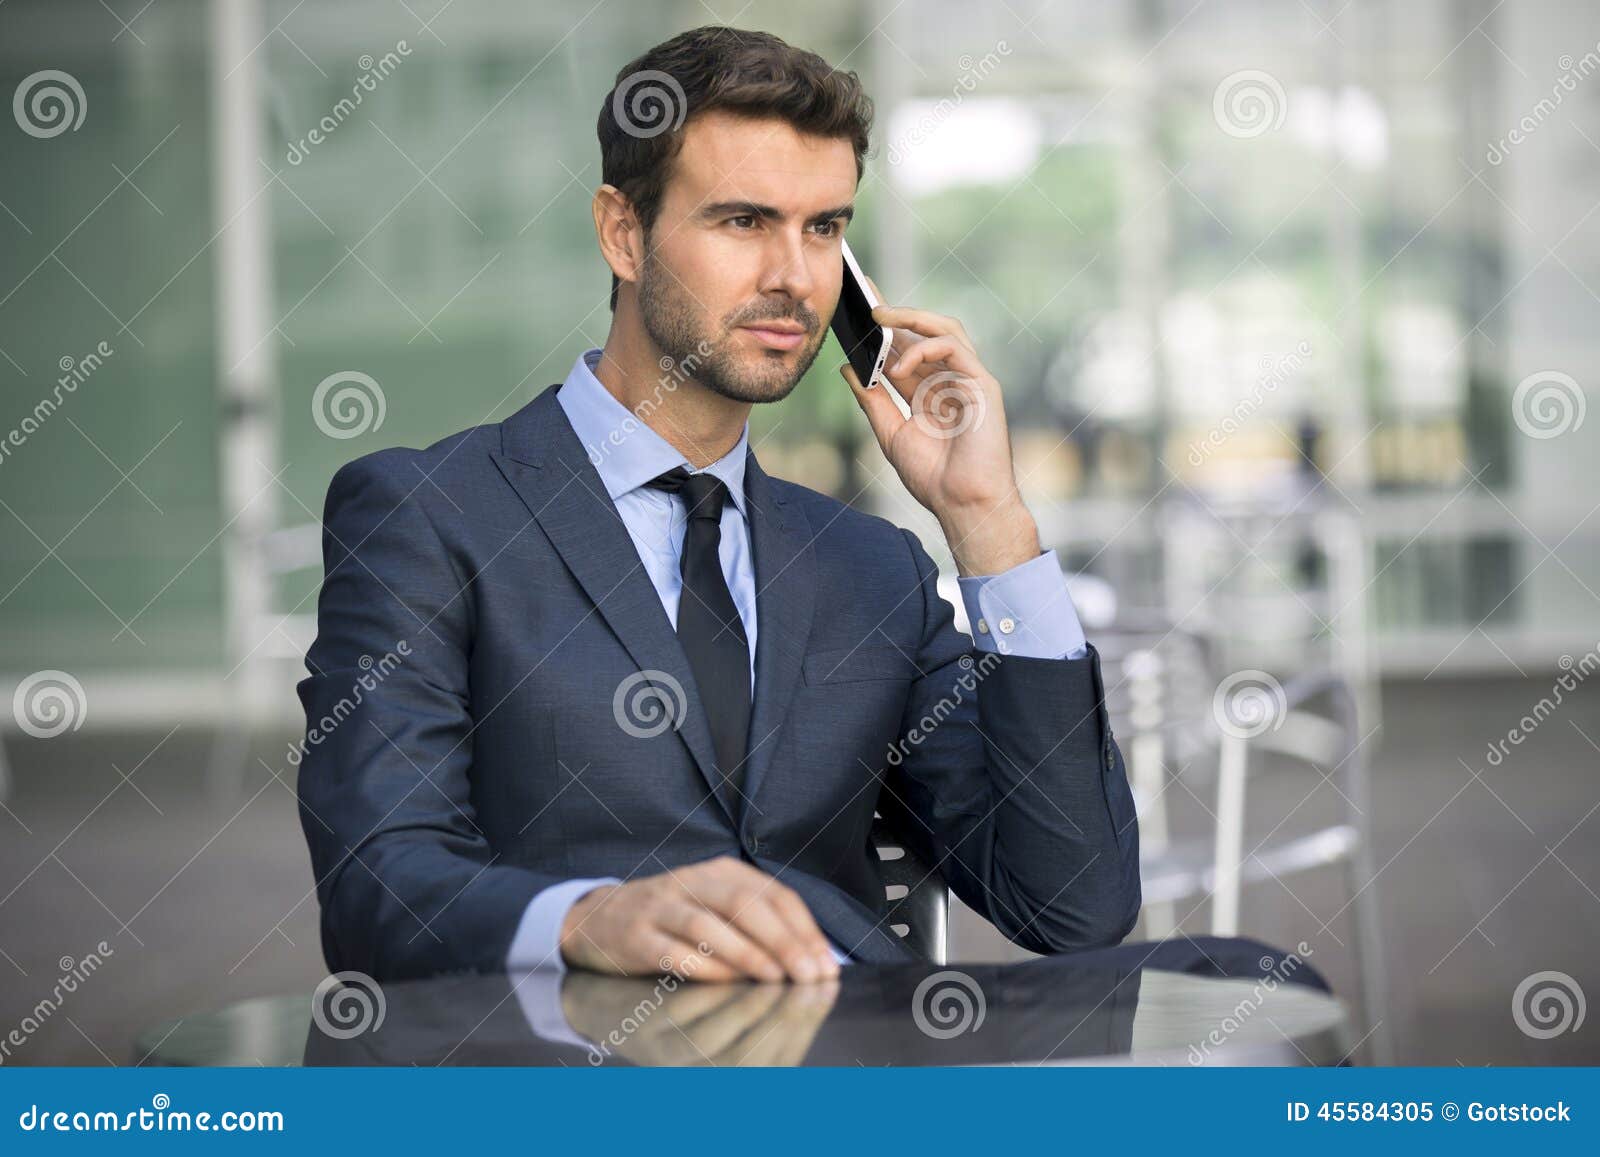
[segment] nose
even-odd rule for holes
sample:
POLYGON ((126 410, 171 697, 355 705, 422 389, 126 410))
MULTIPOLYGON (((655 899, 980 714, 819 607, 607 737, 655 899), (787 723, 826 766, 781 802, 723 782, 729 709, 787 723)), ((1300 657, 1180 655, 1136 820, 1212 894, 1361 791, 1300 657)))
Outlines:
POLYGON ((767 260, 759 288, 762 293, 784 292, 797 301, 806 301, 815 290, 815 278, 810 266, 804 237, 799 231, 775 230, 768 248, 767 260))

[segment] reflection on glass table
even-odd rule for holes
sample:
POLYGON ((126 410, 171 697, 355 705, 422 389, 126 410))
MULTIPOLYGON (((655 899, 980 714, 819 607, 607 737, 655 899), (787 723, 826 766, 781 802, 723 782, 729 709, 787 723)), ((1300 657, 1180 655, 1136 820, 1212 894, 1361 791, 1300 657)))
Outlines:
POLYGON ((1255 978, 1219 979, 1157 969, 1085 967, 1064 956, 1004 965, 855 965, 826 985, 697 984, 673 978, 617 978, 582 972, 470 975, 382 985, 354 977, 341 986, 326 980, 315 995, 262 998, 153 1027, 139 1036, 134 1055, 148 1065, 485 1065, 646 1066, 1063 1064, 1212 1065, 1319 1065, 1344 1063, 1353 1042, 1341 1001, 1297 979, 1281 965, 1255 978))

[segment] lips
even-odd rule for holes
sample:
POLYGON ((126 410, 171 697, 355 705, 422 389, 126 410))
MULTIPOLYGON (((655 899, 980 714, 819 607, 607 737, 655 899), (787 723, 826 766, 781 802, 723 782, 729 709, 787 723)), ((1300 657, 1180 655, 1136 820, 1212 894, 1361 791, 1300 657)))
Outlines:
POLYGON ((781 323, 775 322, 740 327, 746 332, 752 335, 756 340, 769 348, 784 350, 796 349, 803 341, 806 335, 804 329, 793 323, 781 323))

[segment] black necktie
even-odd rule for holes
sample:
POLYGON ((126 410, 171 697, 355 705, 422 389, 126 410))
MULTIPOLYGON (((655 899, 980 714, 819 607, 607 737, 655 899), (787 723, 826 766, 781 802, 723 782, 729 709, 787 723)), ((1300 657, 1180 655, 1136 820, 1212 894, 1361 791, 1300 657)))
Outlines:
POLYGON ((721 512, 730 492, 722 481, 708 472, 691 473, 681 465, 651 480, 647 485, 682 495, 689 515, 681 557, 682 588, 676 630, 708 714, 719 772, 741 790, 750 714, 750 673, 748 639, 724 576, 719 555, 721 512))

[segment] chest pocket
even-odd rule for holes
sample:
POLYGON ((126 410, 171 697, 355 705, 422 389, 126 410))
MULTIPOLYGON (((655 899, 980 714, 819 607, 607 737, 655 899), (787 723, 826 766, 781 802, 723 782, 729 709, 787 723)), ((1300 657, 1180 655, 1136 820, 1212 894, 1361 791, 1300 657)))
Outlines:
POLYGON ((891 645, 864 645, 859 647, 822 650, 809 653, 803 658, 802 673, 804 682, 811 686, 840 684, 873 680, 896 680, 908 682, 920 673, 909 654, 891 645))

